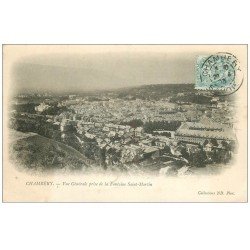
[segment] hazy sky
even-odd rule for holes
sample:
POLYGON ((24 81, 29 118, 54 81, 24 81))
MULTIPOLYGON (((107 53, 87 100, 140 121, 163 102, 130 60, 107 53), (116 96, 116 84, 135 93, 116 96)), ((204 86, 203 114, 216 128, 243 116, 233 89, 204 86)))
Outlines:
POLYGON ((197 57, 196 53, 166 53, 152 52, 148 53, 136 52, 108 52, 110 53, 82 54, 54 54, 24 57, 16 63, 13 69, 13 83, 16 90, 21 91, 26 89, 33 90, 68 91, 80 91, 100 89, 116 88, 149 84, 186 83, 195 83, 195 65, 197 57))

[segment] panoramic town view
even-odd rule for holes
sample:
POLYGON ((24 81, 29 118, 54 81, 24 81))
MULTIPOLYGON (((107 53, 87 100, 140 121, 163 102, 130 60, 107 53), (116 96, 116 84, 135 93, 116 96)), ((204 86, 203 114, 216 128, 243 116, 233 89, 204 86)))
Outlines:
POLYGON ((174 176, 204 174, 217 174, 230 167, 237 153, 237 116, 236 109, 238 101, 231 96, 216 96, 207 91, 195 90, 194 84, 150 84, 141 86, 93 91, 71 91, 60 93, 45 91, 28 91, 16 94, 12 99, 10 104, 9 115, 10 158, 20 170, 39 171, 79 171, 88 173, 95 172, 123 172, 127 174, 148 174, 174 176))

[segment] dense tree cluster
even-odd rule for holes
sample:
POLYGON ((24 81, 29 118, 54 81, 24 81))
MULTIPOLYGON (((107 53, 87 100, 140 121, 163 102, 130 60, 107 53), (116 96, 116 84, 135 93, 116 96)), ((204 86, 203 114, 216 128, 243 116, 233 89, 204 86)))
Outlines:
POLYGON ((20 113, 29 113, 33 114, 36 113, 35 108, 38 105, 35 103, 27 102, 29 103, 21 104, 15 104, 11 107, 15 110, 20 113))
POLYGON ((143 126, 143 121, 142 121, 139 119, 134 119, 128 122, 122 122, 121 125, 128 125, 132 127, 133 128, 135 128, 143 126))
POLYGON ((151 122, 146 122, 144 125, 144 131, 147 133, 153 133, 153 131, 161 130, 165 130, 174 131, 180 127, 181 123, 182 122, 176 121, 170 121, 172 122, 164 121, 149 121, 151 122))

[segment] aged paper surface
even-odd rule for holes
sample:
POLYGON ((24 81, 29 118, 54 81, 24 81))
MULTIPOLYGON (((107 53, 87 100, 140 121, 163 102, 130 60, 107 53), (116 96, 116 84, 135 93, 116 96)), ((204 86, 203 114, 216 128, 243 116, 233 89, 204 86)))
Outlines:
POLYGON ((3 201, 8 202, 247 202, 247 45, 3 45, 3 201))

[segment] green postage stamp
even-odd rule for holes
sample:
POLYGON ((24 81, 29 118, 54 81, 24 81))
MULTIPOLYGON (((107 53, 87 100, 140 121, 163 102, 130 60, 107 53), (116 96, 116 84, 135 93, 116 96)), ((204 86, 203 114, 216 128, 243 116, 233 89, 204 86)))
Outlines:
POLYGON ((238 60, 233 54, 221 52, 219 53, 208 56, 200 56, 197 58, 196 71, 196 83, 195 88, 198 90, 208 90, 213 91, 217 94, 222 95, 228 95, 233 93, 237 91, 240 87, 243 81, 243 75, 240 64, 238 60))

